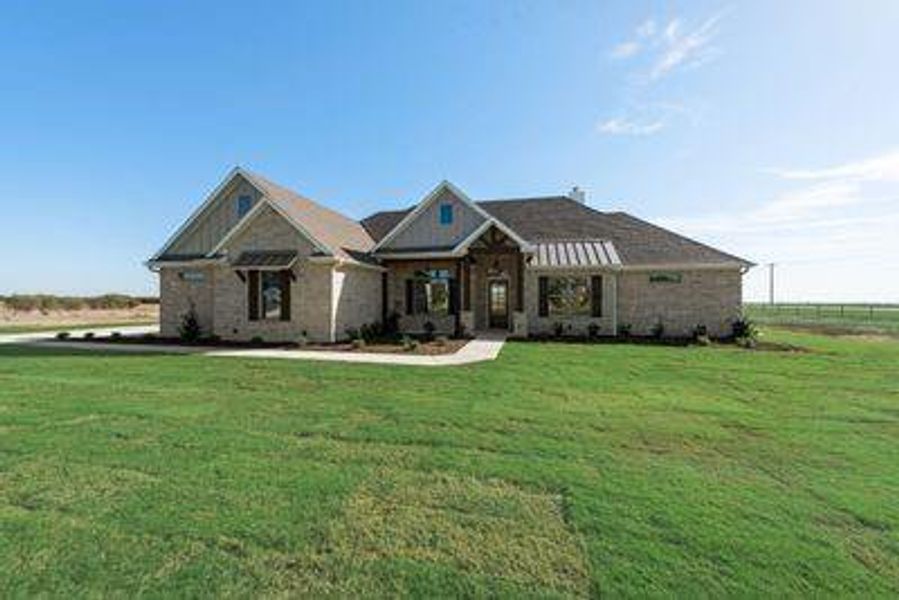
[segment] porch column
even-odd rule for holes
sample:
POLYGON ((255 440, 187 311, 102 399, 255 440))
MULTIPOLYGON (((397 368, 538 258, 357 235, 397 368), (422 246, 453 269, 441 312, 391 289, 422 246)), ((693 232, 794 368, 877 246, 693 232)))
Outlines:
POLYGON ((524 253, 518 253, 518 260, 516 266, 516 306, 515 310, 522 313, 524 309, 524 253))

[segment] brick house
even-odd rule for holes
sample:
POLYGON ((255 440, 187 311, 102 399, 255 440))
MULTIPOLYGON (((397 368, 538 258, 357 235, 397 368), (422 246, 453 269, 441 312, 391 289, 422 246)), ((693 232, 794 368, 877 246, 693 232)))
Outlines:
POLYGON ((585 334, 591 326, 602 335, 615 335, 625 328, 635 335, 648 334, 661 323, 666 335, 689 335, 701 324, 714 336, 726 336, 740 311, 742 275, 753 264, 621 212, 601 212, 588 207, 577 188, 567 196, 475 201, 449 182, 443 182, 410 209, 379 212, 357 222, 244 169, 236 167, 147 264, 160 277, 161 335, 174 337, 184 314, 193 306, 204 333, 225 339, 291 341, 305 334, 309 340, 336 341, 346 337, 346 330, 395 316, 402 332, 421 333, 430 323, 438 333, 455 334, 501 328, 518 337, 556 332, 585 334))

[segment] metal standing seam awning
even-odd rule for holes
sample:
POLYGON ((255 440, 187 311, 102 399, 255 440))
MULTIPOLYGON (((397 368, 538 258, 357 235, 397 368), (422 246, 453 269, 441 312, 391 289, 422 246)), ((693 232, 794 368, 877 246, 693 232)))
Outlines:
POLYGON ((295 263, 298 257, 298 253, 294 250, 288 251, 243 251, 230 265, 236 269, 277 270, 288 269, 295 263))
POLYGON ((544 268, 579 268, 620 266, 621 262, 613 243, 607 240, 575 240, 569 241, 537 242, 532 266, 544 268))

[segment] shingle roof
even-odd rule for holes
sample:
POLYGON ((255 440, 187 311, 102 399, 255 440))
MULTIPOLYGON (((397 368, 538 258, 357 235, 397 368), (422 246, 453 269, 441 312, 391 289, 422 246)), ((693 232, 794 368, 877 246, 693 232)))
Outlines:
MULTIPOLYGON (((638 265, 688 263, 734 263, 752 264, 745 260, 652 224, 624 212, 602 212, 563 196, 477 201, 480 207, 531 243, 588 240, 607 240, 612 242, 623 265, 638 265)), ((411 209, 397 211, 387 211, 374 214, 362 221, 363 225, 376 242, 384 237, 411 209)))
POLYGON ((335 211, 325 207, 288 189, 276 184, 257 174, 247 172, 253 183, 257 185, 269 200, 278 206, 320 243, 333 250, 338 257, 351 260, 357 260, 360 253, 368 252, 374 245, 374 241, 361 224, 335 211))
POLYGON ((384 211, 375 213, 363 219, 361 224, 369 235, 377 242, 387 235, 413 208, 408 208, 404 210, 384 211))

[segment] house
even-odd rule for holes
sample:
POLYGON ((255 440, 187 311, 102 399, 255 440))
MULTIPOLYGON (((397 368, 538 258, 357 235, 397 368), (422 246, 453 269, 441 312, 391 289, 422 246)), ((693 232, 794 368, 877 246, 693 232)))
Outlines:
POLYGON ((304 335, 312 341, 344 340, 348 329, 394 317, 402 332, 473 333, 489 329, 506 330, 517 337, 550 333, 615 335, 624 330, 640 335, 664 329, 665 335, 689 335, 700 325, 714 336, 726 336, 740 311, 742 274, 753 264, 621 212, 601 212, 587 206, 577 187, 567 196, 475 201, 449 182, 442 182, 410 209, 380 212, 356 221, 244 169, 236 167, 146 264, 160 275, 161 335, 176 336, 184 314, 193 308, 204 334, 240 340, 290 341, 304 335))

